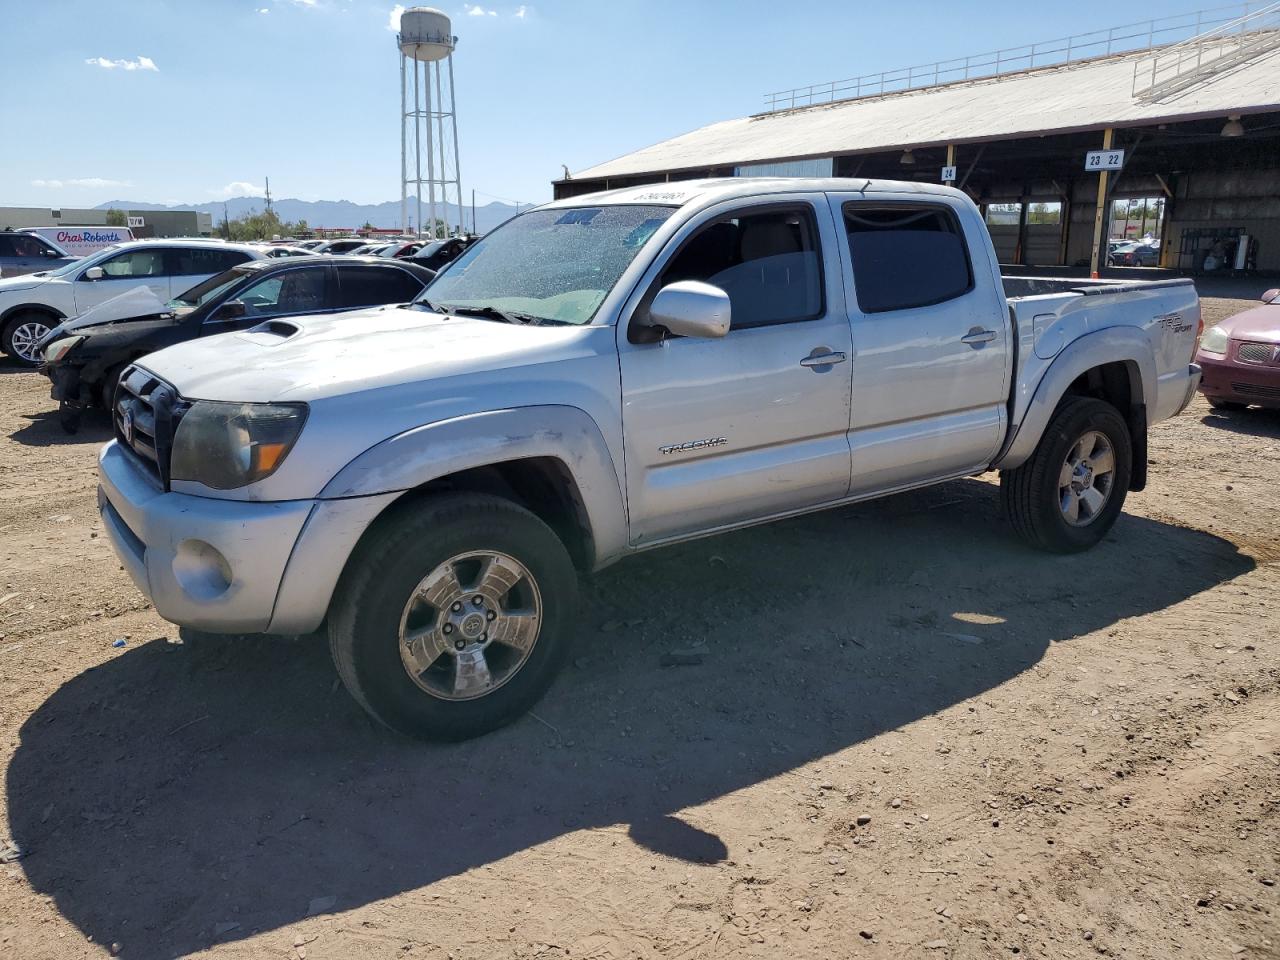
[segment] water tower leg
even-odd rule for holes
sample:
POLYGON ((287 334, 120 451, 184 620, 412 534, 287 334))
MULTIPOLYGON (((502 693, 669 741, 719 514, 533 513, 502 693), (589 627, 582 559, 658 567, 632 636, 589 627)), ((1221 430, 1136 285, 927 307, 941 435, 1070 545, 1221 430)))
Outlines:
MULTIPOLYGON (((426 128, 427 142, 429 217, 427 236, 431 239, 436 239, 436 175, 434 163, 434 133, 432 123, 434 112, 430 68, 430 62, 422 62, 422 68, 424 85, 426 92, 426 113, 422 121, 426 128)), ((437 88, 435 100, 439 100, 439 92, 437 88)))
POLYGON ((422 204, 421 189, 422 185, 420 136, 421 118, 418 65, 415 57, 413 70, 414 78, 414 127, 416 182, 416 222, 418 235, 421 236, 422 222, 422 204))
MULTIPOLYGON (((461 211, 461 184, 460 165, 456 118, 456 99, 454 93, 452 54, 448 58, 448 65, 450 100, 450 116, 452 127, 455 166, 454 173, 459 202, 459 233, 466 232, 460 228, 463 217, 461 211)), ((473 195, 473 233, 475 228, 474 221, 474 192, 473 195)))
POLYGON ((401 95, 400 108, 401 179, 400 218, 399 224, 402 234, 406 229, 407 191, 407 148, 406 125, 407 120, 406 111, 406 92, 405 57, 401 53, 400 60, 400 91, 401 95))

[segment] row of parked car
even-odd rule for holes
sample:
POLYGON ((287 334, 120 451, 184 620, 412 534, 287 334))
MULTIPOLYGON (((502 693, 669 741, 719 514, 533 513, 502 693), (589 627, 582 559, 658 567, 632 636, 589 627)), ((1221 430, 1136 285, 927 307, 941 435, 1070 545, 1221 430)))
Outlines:
POLYGON ((1155 267, 1159 265, 1160 249, 1160 239, 1144 238, 1139 240, 1123 240, 1109 241, 1108 245, 1107 266, 1124 266, 1155 267))
MULTIPOLYGON (((404 257, 363 257, 359 269, 347 262, 340 270, 331 263, 335 257, 280 245, 233 243, 206 239, 133 241, 110 246, 84 258, 68 259, 51 268, 0 279, 0 351, 22 364, 36 367, 42 360, 41 350, 51 343, 50 334, 163 317, 200 306, 214 294, 205 282, 218 277, 224 287, 235 268, 256 264, 280 266, 278 289, 266 287, 246 292, 244 320, 267 319, 267 307, 280 313, 336 310, 411 300, 431 276, 475 241, 472 237, 459 237, 429 242, 404 257), (309 268, 286 284, 282 280, 289 268, 298 269, 309 268), (333 285, 311 283, 306 277, 331 277, 333 285), (413 277, 417 285, 410 293, 404 277, 413 277)), ((237 307, 230 307, 216 322, 226 324, 237 307)))

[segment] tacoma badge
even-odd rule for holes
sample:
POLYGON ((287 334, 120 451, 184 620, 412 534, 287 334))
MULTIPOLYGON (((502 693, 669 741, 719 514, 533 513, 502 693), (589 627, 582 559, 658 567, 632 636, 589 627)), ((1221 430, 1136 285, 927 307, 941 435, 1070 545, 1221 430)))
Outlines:
POLYGON ((724 437, 702 439, 678 444, 662 446, 658 450, 664 455, 694 451, 727 444, 728 440, 724 437))

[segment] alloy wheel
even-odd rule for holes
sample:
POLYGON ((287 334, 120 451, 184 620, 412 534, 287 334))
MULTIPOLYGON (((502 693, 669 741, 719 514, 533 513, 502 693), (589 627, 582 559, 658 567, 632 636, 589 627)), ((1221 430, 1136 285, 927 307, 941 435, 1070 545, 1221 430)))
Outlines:
POLYGON ((399 637, 401 660, 412 681, 431 696, 450 701, 469 700, 486 695, 509 681, 524 666, 538 639, 543 616, 542 599, 536 582, 523 563, 503 553, 481 551, 458 555, 438 565, 415 588, 402 612, 399 637))

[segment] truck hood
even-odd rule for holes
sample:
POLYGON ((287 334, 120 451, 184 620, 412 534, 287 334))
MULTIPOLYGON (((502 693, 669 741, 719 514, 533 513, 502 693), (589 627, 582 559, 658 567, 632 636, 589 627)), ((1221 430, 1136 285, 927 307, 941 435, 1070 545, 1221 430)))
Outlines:
POLYGON ((564 359, 590 353, 587 327, 515 325, 493 320, 448 316, 415 309, 387 306, 323 316, 295 317, 269 322, 249 330, 184 342, 149 355, 139 364, 173 385, 186 398, 237 402, 310 401, 401 384, 564 359))

